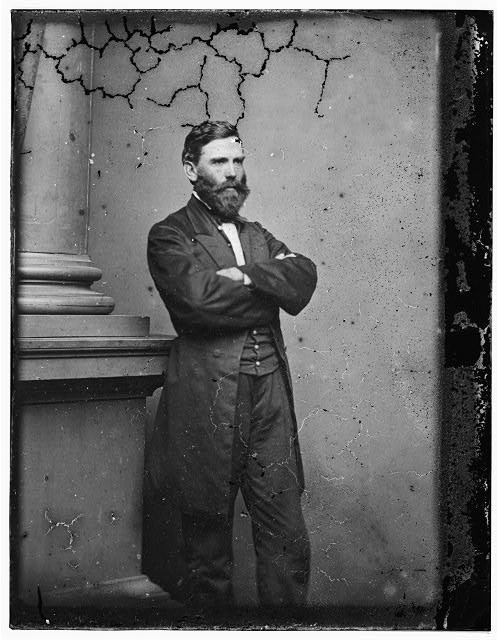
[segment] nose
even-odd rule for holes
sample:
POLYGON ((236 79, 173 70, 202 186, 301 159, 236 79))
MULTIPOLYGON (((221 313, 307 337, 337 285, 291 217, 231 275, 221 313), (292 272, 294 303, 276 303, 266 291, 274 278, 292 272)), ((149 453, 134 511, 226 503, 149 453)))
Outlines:
POLYGON ((226 163, 225 170, 225 178, 235 178, 237 174, 235 164, 230 161, 226 163))

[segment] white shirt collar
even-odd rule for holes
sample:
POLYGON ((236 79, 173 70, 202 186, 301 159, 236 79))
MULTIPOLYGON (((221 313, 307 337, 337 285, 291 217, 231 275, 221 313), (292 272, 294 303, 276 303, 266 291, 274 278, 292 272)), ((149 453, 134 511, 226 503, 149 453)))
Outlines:
POLYGON ((205 205, 210 211, 211 209, 200 197, 195 190, 193 190, 192 195, 205 205))

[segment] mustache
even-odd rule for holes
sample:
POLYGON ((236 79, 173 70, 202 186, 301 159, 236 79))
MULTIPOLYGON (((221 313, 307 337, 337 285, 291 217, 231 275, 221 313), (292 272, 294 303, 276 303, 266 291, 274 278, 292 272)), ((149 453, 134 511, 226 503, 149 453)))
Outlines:
POLYGON ((220 193, 224 191, 229 189, 233 189, 242 194, 249 194, 249 188, 248 188, 245 180, 229 179, 221 185, 217 185, 212 188, 213 193, 220 193))

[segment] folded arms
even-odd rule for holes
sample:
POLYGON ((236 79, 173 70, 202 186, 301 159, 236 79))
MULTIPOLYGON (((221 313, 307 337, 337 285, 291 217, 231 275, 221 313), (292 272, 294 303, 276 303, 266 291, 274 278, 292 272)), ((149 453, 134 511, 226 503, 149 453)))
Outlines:
POLYGON ((267 261, 225 269, 206 268, 194 254, 192 240, 179 229, 163 224, 154 225, 149 235, 148 254, 149 267, 156 286, 169 312, 175 328, 179 333, 189 332, 240 330, 271 323, 281 308, 292 315, 299 313, 309 301, 316 285, 316 268, 311 260, 298 254, 293 254, 262 227, 271 257, 267 261))

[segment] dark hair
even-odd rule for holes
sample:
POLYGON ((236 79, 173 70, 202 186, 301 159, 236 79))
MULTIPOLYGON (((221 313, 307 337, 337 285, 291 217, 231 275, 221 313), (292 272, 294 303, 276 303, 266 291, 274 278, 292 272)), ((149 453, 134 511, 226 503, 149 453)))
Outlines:
POLYGON ((184 148, 182 154, 182 163, 188 161, 197 164, 201 155, 203 147, 214 140, 222 139, 235 136, 239 139, 239 134, 236 127, 227 121, 206 121, 193 127, 185 139, 184 148))

